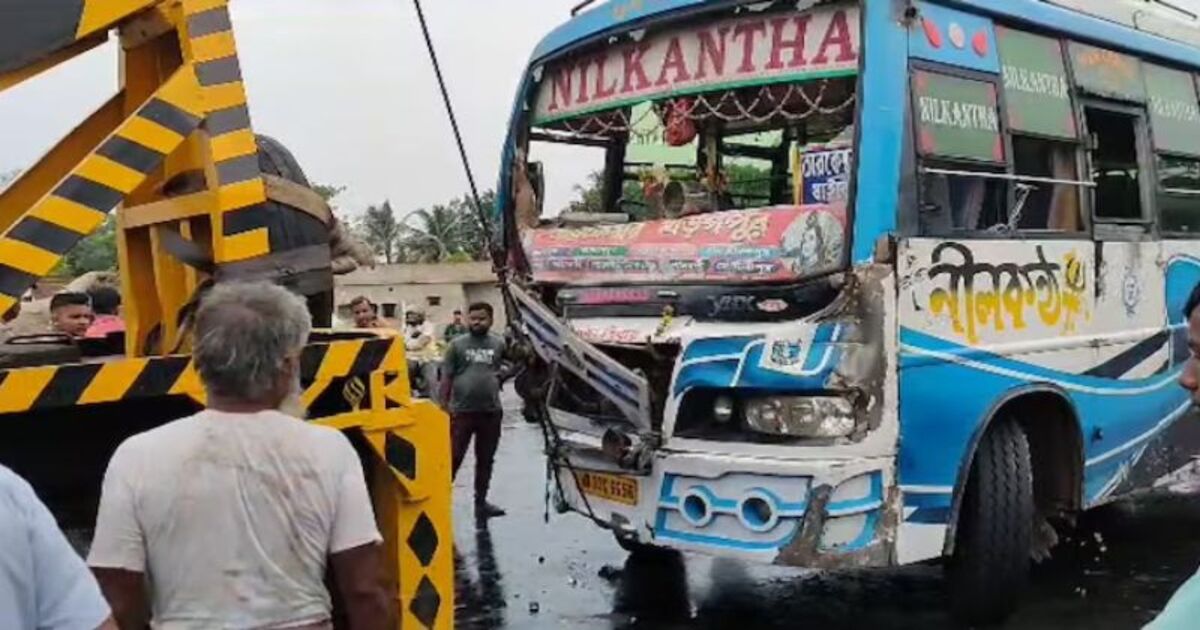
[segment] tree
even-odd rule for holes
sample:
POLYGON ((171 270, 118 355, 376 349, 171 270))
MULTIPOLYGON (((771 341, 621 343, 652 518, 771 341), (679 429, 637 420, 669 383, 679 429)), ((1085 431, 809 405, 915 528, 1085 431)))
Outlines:
MULTIPOLYGON (((409 214, 401 224, 405 234, 403 241, 406 259, 415 262, 435 262, 484 260, 488 258, 488 229, 482 222, 471 197, 467 195, 427 209, 418 209, 409 214)), ((487 191, 481 195, 480 204, 486 209, 495 205, 495 192, 487 191)))
POLYGON ((53 274, 75 277, 91 271, 106 271, 115 270, 117 266, 117 250, 116 221, 110 214, 99 229, 92 234, 82 239, 66 253, 52 272, 53 274))
POLYGON ((438 204, 429 209, 417 209, 406 217, 403 227, 405 231, 404 245, 406 252, 414 262, 442 262, 457 249, 459 229, 458 223, 460 218, 451 205, 438 204))
POLYGON ((574 191, 579 194, 579 198, 570 202, 565 211, 573 213, 601 213, 605 212, 603 201, 604 181, 604 174, 598 170, 588 174, 587 181, 583 184, 574 185, 574 191))
POLYGON ((319 184, 314 184, 311 189, 322 197, 335 211, 337 208, 333 202, 336 197, 346 190, 346 186, 319 184))
POLYGON ((491 229, 491 218, 496 202, 496 195, 494 191, 489 190, 482 193, 479 200, 483 216, 481 217, 469 195, 457 200, 452 200, 451 205, 460 217, 458 241, 458 249, 469 256, 470 260, 490 260, 489 241, 489 233, 491 229))
POLYGON ((384 262, 390 264, 397 261, 400 247, 401 227, 389 202, 385 200, 380 206, 369 206, 359 221, 359 231, 364 241, 374 252, 376 256, 383 258, 384 262))

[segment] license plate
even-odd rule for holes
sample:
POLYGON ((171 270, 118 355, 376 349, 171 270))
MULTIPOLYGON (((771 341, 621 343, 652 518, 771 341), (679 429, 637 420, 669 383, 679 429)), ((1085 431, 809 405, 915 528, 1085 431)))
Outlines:
POLYGON ((584 493, 607 500, 632 506, 638 505, 638 484, 634 479, 623 476, 592 472, 580 472, 579 477, 579 484, 584 493))

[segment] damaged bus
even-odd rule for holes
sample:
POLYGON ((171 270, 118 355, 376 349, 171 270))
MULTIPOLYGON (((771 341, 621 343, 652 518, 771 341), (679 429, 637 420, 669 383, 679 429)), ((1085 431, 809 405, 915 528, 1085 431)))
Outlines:
POLYGON ((883 567, 944 558, 956 613, 968 622, 1000 619, 1015 606, 1032 560, 1044 558, 1079 512, 1136 491, 1168 484, 1195 463, 1200 432, 1176 379, 1188 357, 1182 305, 1200 276, 1200 110, 1197 93, 1200 36, 1193 17, 1142 2, 904 0, 736 2, 688 0, 616 0, 584 9, 538 45, 519 90, 503 155, 495 227, 506 246, 514 316, 540 359, 519 388, 531 415, 543 420, 557 504, 611 530, 625 548, 668 547, 804 567, 883 567), (570 204, 552 202, 585 176, 589 183, 570 204))

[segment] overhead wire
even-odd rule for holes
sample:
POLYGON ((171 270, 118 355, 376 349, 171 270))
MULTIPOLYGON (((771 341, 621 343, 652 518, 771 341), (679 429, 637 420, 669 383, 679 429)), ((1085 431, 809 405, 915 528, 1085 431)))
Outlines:
MULTIPOLYGON (((489 250, 510 321, 510 330, 523 338, 528 346, 529 342, 517 322, 521 316, 511 292, 510 279, 504 258, 504 248, 497 241, 490 217, 485 212, 478 191, 461 131, 420 0, 413 0, 421 30, 456 143, 478 219, 483 227, 489 250)), ((570 473, 587 512, 585 516, 605 527, 610 526, 596 516, 584 491, 577 472, 569 457, 563 454, 566 449, 557 428, 550 420, 548 402, 541 398, 539 418, 547 451, 547 468, 552 470, 559 495, 565 500, 557 462, 561 462, 570 473)))

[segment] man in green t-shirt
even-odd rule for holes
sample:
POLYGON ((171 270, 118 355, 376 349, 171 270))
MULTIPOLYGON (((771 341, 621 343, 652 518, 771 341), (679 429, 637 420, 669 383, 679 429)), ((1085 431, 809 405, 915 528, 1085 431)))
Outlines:
POLYGON ((443 335, 443 339, 447 344, 460 336, 467 334, 469 331, 463 320, 463 316, 462 311, 456 309, 453 313, 453 318, 451 323, 444 328, 443 335))
POLYGON ((501 433, 502 409, 500 401, 501 384, 510 376, 505 360, 507 344, 503 337, 490 332, 494 311, 490 304, 479 302, 468 307, 469 332, 452 340, 443 356, 442 400, 447 401, 451 417, 452 456, 453 470, 455 477, 470 443, 474 437, 476 466, 474 487, 476 517, 481 520, 504 515, 504 510, 487 502, 494 459, 501 433))

